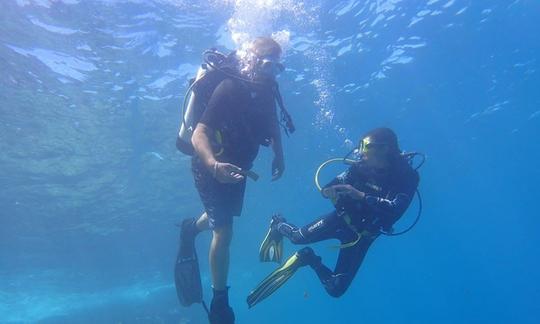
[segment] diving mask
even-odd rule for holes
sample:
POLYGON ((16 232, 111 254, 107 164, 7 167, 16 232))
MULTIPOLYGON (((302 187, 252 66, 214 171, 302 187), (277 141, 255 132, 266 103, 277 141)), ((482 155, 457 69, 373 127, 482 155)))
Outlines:
POLYGON ((370 137, 367 137, 363 139, 362 140, 360 144, 360 151, 364 154, 373 151, 379 152, 384 151, 390 146, 386 143, 380 142, 373 142, 370 137))
POLYGON ((284 71, 285 69, 284 65, 278 61, 275 57, 271 57, 267 56, 268 57, 264 57, 258 58, 257 63, 258 68, 259 72, 263 73, 263 74, 276 76, 284 71))

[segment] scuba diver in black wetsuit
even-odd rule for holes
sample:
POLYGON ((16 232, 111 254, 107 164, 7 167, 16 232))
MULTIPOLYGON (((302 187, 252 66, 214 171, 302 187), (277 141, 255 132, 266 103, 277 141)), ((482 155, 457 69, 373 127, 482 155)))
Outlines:
POLYGON ((293 244, 308 244, 330 239, 338 239, 341 243, 338 259, 334 271, 325 266, 309 246, 298 251, 281 266, 260 283, 250 294, 247 301, 250 308, 271 294, 287 281, 299 267, 308 265, 314 270, 329 295, 339 297, 344 294, 353 280, 370 246, 381 233, 392 233, 392 226, 404 213, 410 204, 419 184, 419 175, 399 149, 397 137, 393 131, 387 128, 377 128, 367 133, 360 143, 361 159, 351 165, 348 169, 322 188, 321 192, 324 198, 331 199, 335 207, 334 211, 300 228, 288 222, 278 214, 272 217, 270 228, 261 246, 260 253, 261 261, 281 261, 282 253, 282 238, 286 236, 293 244))

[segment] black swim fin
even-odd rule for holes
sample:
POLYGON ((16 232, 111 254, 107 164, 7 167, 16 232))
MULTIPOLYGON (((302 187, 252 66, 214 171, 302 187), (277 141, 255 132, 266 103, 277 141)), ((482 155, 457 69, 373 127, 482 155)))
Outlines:
POLYGON ((195 247, 195 236, 197 235, 197 231, 195 227, 195 219, 186 219, 181 223, 180 245, 175 266, 175 284, 178 298, 181 304, 186 307, 191 305, 194 303, 202 303, 203 301, 202 286, 199 265, 195 247))

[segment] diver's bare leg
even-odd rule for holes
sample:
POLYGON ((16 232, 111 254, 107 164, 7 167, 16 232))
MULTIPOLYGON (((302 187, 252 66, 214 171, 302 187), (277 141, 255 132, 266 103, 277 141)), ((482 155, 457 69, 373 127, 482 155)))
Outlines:
POLYGON ((233 234, 232 225, 233 224, 213 229, 213 236, 210 248, 209 257, 213 288, 216 290, 225 290, 227 287, 228 272, 229 268, 230 245, 233 234))
POLYGON ((210 229, 209 224, 208 216, 206 212, 204 212, 199 218, 196 222, 196 226, 198 231, 200 232, 202 231, 206 231, 210 229))

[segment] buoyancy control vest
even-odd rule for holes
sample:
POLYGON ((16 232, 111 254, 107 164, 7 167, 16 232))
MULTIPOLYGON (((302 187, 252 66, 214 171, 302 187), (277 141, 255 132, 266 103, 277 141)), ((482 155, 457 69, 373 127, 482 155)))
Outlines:
MULTIPOLYGON (((187 155, 194 155, 194 149, 191 140, 194 131, 199 121, 207 107, 209 101, 216 87, 226 78, 233 78, 250 83, 257 83, 241 76, 239 72, 239 63, 236 52, 231 52, 228 56, 213 49, 203 52, 203 59, 204 63, 199 68, 195 77, 190 79, 189 86, 186 93, 182 107, 182 118, 176 142, 176 146, 178 150, 187 155)), ((295 132, 295 128, 291 117, 285 108, 283 102, 277 83, 275 81, 273 91, 275 99, 280 107, 281 115, 280 123, 287 134, 295 132)))

